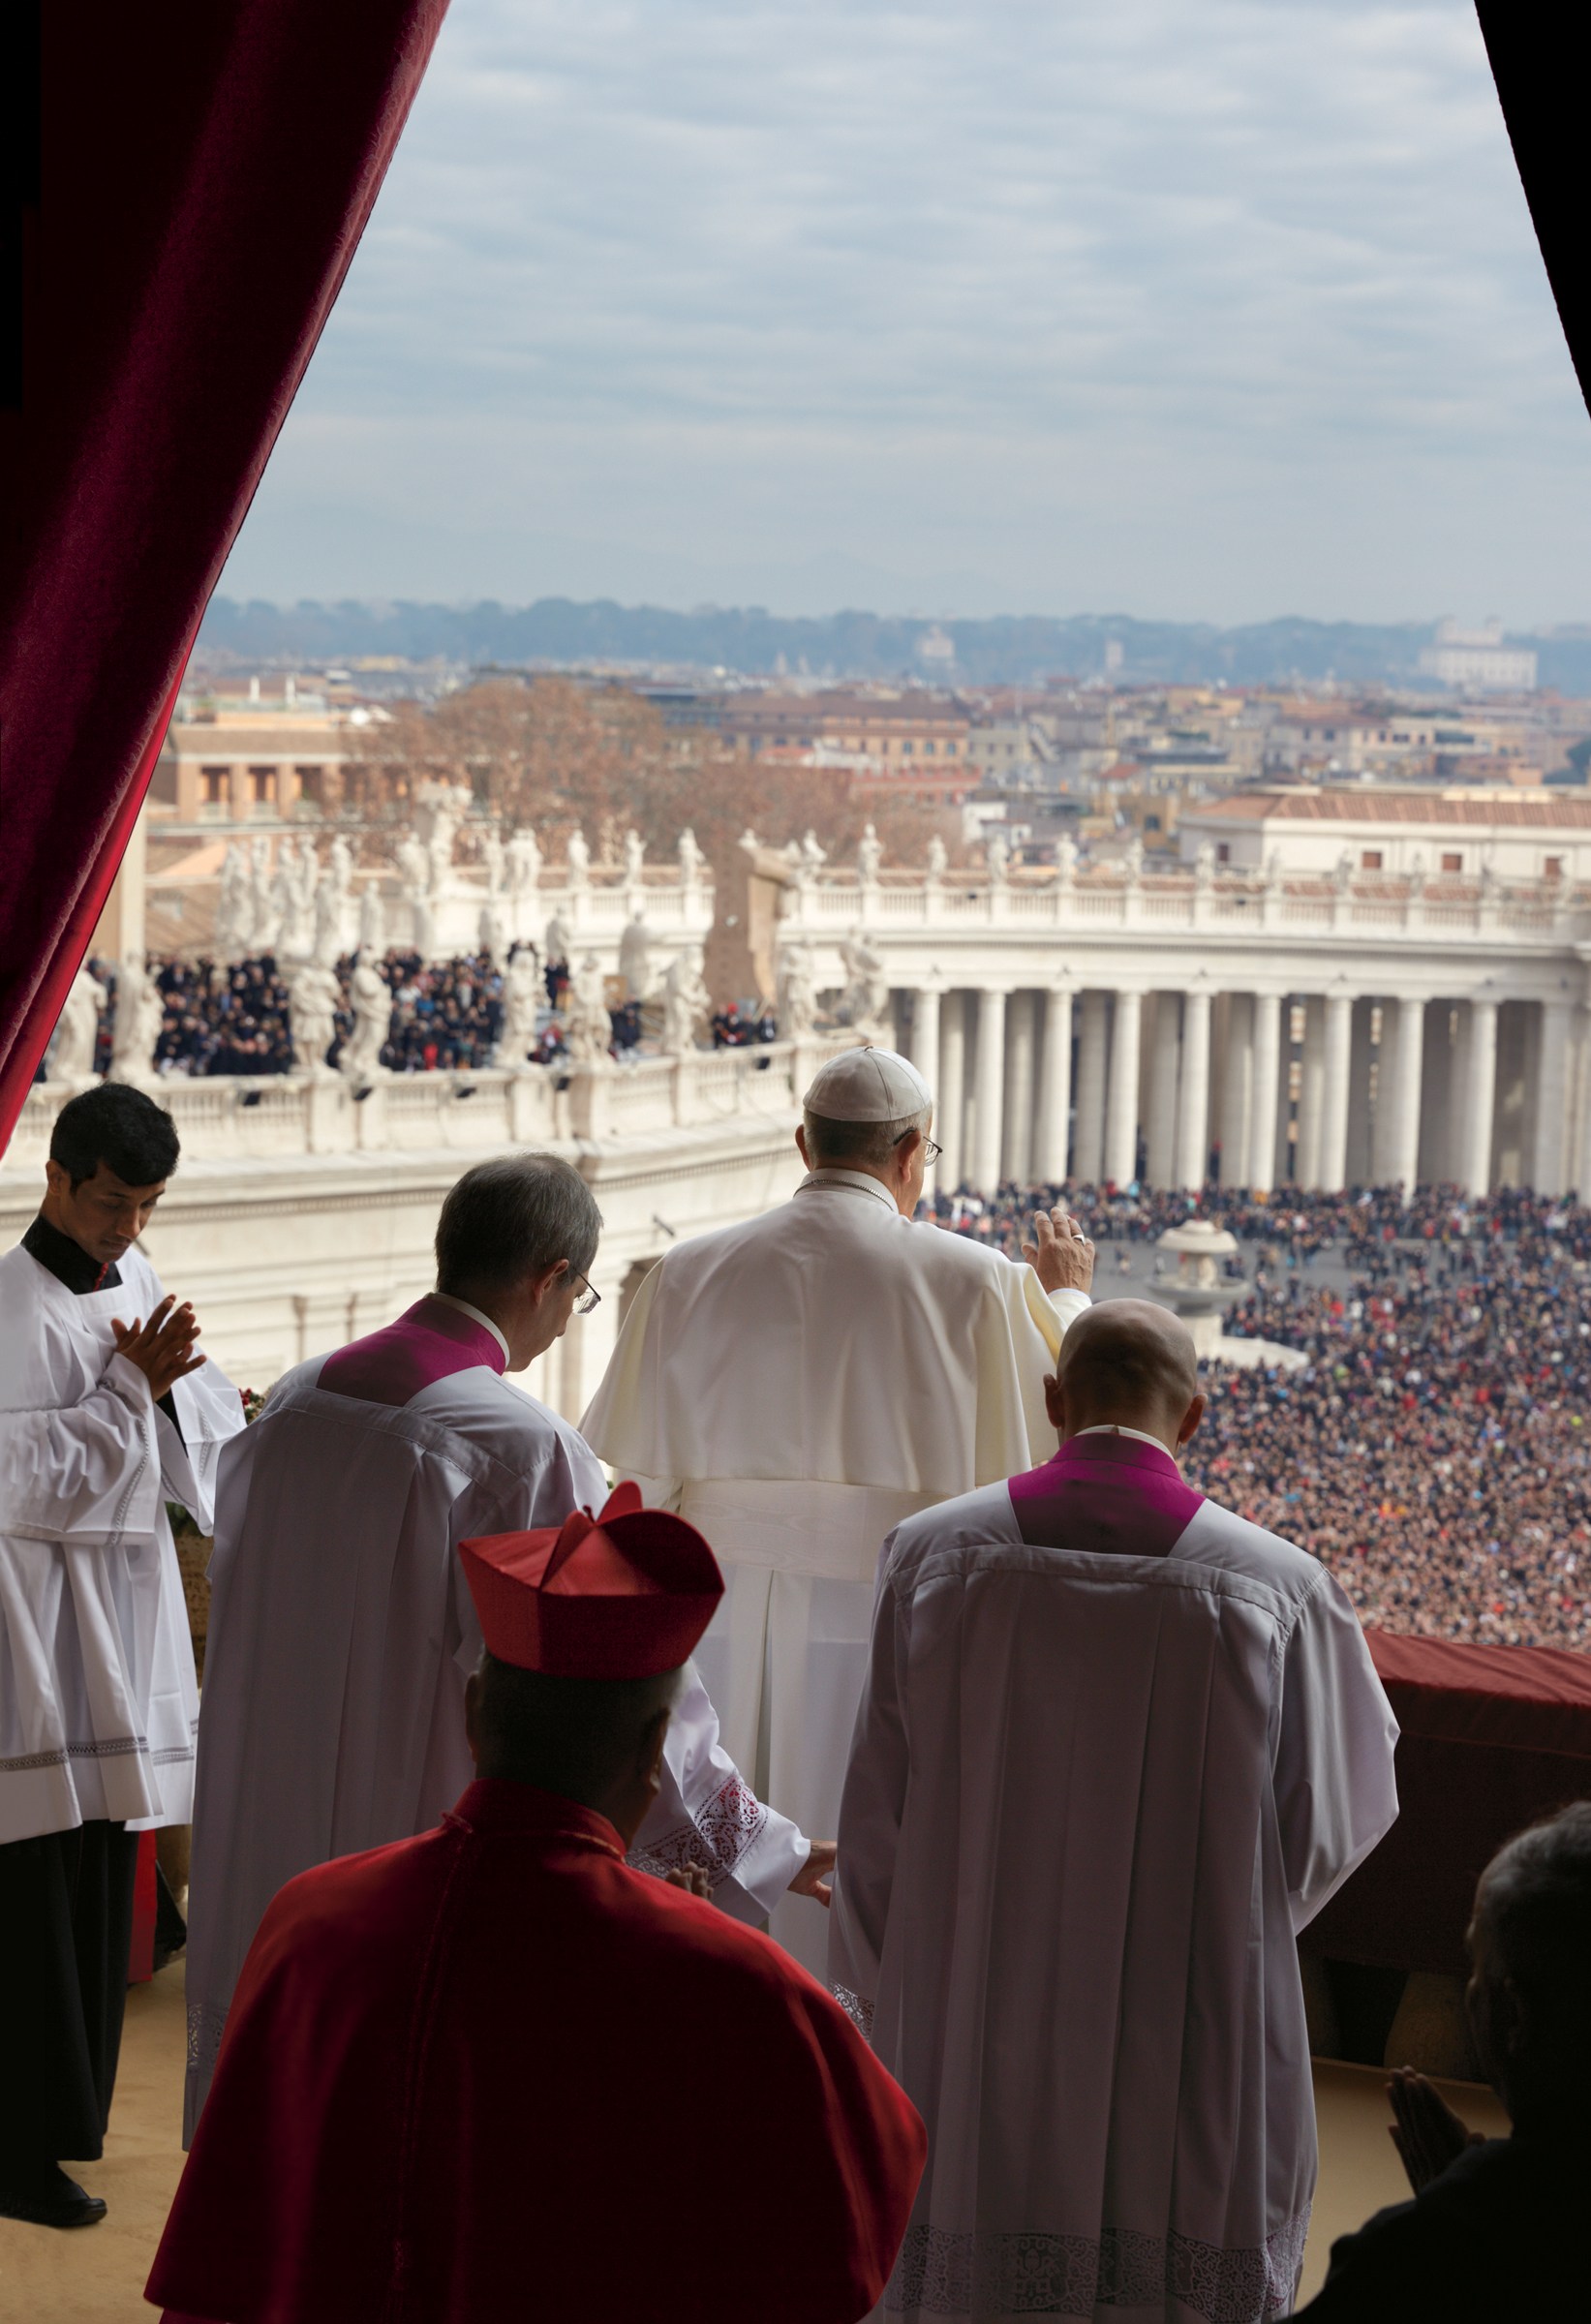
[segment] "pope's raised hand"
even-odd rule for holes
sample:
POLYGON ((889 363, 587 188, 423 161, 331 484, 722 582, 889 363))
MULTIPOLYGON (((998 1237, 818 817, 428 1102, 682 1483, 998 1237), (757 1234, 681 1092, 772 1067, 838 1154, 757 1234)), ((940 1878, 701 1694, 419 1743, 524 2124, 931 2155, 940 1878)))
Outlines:
POLYGON ((166 1296, 144 1325, 136 1317, 131 1325, 111 1319, 118 1352, 144 1373, 154 1399, 166 1393, 176 1380, 200 1367, 207 1358, 192 1351, 199 1331, 191 1303, 175 1304, 173 1294, 166 1296))
POLYGON ((1063 1202, 1047 1213, 1039 1210, 1034 1217, 1034 1240, 1022 1242, 1023 1257, 1032 1266, 1047 1293, 1065 1289, 1086 1291, 1091 1287, 1095 1256, 1094 1242, 1084 1235, 1081 1225, 1067 1210, 1063 1202))

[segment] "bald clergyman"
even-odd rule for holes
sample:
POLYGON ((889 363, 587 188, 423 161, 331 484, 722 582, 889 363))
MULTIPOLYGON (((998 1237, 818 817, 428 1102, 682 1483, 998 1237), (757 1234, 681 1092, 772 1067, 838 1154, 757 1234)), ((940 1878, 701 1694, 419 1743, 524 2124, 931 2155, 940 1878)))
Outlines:
POLYGON ((886 2304, 892 2316, 997 2316, 1020 2311, 1258 2324, 1292 2308, 1317 2167, 1309 2058, 1295 1938, 1394 1820, 1394 1722, 1348 1600, 1315 1558, 1188 1489, 1175 1459, 1203 1417, 1193 1344, 1182 1323, 1145 1301, 1098 1306, 1073 1326, 1047 1392, 1060 1450, 1042 1466, 907 1520, 891 1539, 881 1569, 871 1660, 845 1783, 830 1924, 830 1981, 928 2124, 931 2154, 886 2304))
MULTIPOLYGON (((810 1835, 834 1833, 850 1730, 862 1684, 879 1544, 903 1516, 1030 1466, 1048 1439, 1043 1385, 1073 1319, 1087 1307, 1094 1250, 1063 1209, 1036 1218, 1024 1262, 915 1219, 927 1160, 933 1095, 916 1068, 890 1051, 859 1047, 828 1063, 806 1093, 796 1143, 808 1174, 789 1202, 753 1221, 677 1243, 641 1285, 581 1431, 598 1455, 640 1484, 649 1504, 676 1509, 710 1536, 725 1573, 726 1596, 696 1655, 731 1757, 754 1776, 757 1793, 810 1835)), ((820 1977, 826 1964, 821 1917, 779 1902, 770 1916, 773 1935, 820 1977)))

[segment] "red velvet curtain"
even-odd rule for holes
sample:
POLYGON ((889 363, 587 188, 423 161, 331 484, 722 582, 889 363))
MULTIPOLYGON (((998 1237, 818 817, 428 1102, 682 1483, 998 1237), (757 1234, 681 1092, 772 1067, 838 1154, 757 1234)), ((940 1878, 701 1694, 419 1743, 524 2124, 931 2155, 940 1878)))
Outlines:
POLYGON ((6 1142, 107 894, 159 749, 192 639, 370 213, 444 15, 446 0, 169 0, 157 7, 79 10, 9 0, 0 73, 6 83, 0 259, 0 1147, 6 1142))

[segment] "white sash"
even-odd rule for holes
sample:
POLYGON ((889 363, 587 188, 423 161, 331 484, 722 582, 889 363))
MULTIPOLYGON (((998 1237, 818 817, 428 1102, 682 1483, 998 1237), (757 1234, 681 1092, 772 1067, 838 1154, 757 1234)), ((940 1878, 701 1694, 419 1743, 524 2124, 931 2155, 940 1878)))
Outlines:
POLYGON ((872 1584, 880 1545, 897 1524, 943 1497, 938 1494, 812 1481, 710 1480, 685 1483, 680 1514, 699 1529, 722 1562, 872 1584))

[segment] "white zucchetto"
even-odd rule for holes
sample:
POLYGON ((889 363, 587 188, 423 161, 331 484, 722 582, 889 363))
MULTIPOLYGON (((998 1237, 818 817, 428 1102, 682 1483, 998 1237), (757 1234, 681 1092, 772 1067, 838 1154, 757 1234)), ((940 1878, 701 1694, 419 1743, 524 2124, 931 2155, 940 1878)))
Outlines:
POLYGON ((933 1105, 932 1091, 914 1065, 894 1051, 861 1046, 843 1053, 822 1067, 804 1095, 803 1106, 817 1116, 840 1121, 866 1122, 898 1120, 917 1114, 933 1105))

